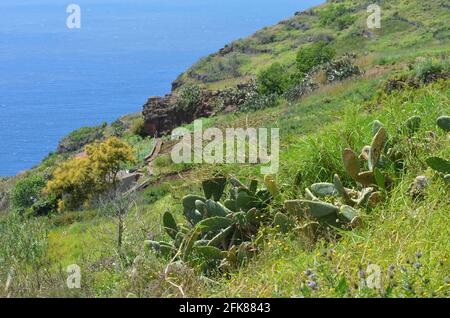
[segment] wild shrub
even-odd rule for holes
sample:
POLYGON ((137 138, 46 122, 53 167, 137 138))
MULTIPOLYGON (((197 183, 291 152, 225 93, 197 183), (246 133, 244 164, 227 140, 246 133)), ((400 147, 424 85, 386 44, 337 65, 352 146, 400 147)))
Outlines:
POLYGON ((45 216, 57 210, 57 204, 58 200, 57 200, 56 196, 52 195, 44 197, 40 197, 31 207, 31 208, 26 211, 26 215, 29 216, 45 216))
POLYGON ((320 22, 322 26, 335 27, 340 30, 343 30, 355 22, 356 16, 352 15, 346 7, 342 4, 335 5, 331 5, 319 11, 319 16, 320 22))
POLYGON ((111 137, 104 142, 86 146, 86 151, 90 162, 90 166, 95 181, 98 185, 107 187, 110 185, 115 185, 117 181, 117 175, 123 167, 125 163, 134 161, 133 150, 128 144, 115 137, 111 137))
POLYGON ((294 102, 307 95, 314 91, 314 90, 318 88, 318 84, 308 75, 307 75, 290 88, 283 94, 283 97, 287 100, 291 102, 294 102))
POLYGON ((32 207, 39 199, 41 197, 41 193, 46 184, 46 181, 44 177, 34 175, 36 176, 31 176, 18 181, 12 190, 11 193, 12 209, 23 213, 27 209, 32 207))
POLYGON ((284 93, 290 84, 290 77, 286 67, 285 67, 279 63, 275 63, 270 66, 259 73, 257 77, 259 92, 264 95, 280 95, 284 93))
POLYGON ((69 159, 58 166, 53 173, 53 179, 49 181, 46 188, 46 192, 59 198, 63 199, 61 209, 70 209, 77 208, 91 199, 95 196, 117 185, 117 176, 119 172, 125 164, 134 160, 132 148, 126 143, 115 137, 111 137, 103 142, 86 146, 87 157, 69 159))
POLYGON ((228 89, 221 91, 218 99, 217 100, 217 109, 225 110, 227 107, 231 107, 235 109, 239 112, 246 112, 251 110, 255 110, 262 109, 275 106, 277 101, 277 96, 274 94, 265 95, 260 93, 260 89, 258 84, 256 80, 252 80, 246 83, 237 85, 236 87, 228 89))
POLYGON ((254 94, 254 95, 248 97, 238 110, 240 112, 245 112, 254 110, 258 110, 270 107, 273 107, 277 105, 277 96, 273 94, 271 95, 254 94))
POLYGON ((141 117, 134 119, 133 121, 130 128, 132 134, 138 136, 143 137, 147 136, 146 135, 144 127, 144 119, 141 117))
POLYGON ((223 57, 210 57, 206 58, 199 62, 197 66, 199 70, 194 72, 190 72, 188 75, 192 78, 196 79, 204 83, 209 83, 226 79, 227 77, 232 76, 237 77, 241 75, 240 68, 246 61, 248 57, 243 54, 237 52, 233 52, 223 57))
POLYGON ((303 76, 311 71, 315 67, 331 61, 335 56, 335 51, 330 45, 323 41, 320 41, 310 46, 302 48, 298 51, 296 61, 297 65, 297 69, 301 76, 303 76))
POLYGON ((143 194, 143 200, 145 204, 152 204, 154 203, 163 197, 170 192, 170 188, 168 184, 165 184, 161 185, 148 188, 143 194))
POLYGON ((125 132, 126 128, 124 122, 119 119, 111 123, 112 135, 118 137, 122 137, 125 132))
POLYGON ((1 278, 8 274, 8 272, 23 268, 28 265, 37 266, 43 261, 48 245, 47 234, 47 230, 44 223, 36 219, 26 219, 15 213, 11 213, 6 217, 0 220, 0 252, 0 272, 1 278))
POLYGON ((450 63, 445 60, 437 60, 429 58, 414 64, 414 70, 419 80, 423 83, 429 83, 435 80, 440 77, 449 76, 450 68, 450 63))
POLYGON ((95 190, 95 184, 91 172, 89 158, 74 158, 66 161, 57 166, 57 167, 53 173, 53 178, 47 183, 46 192, 57 197, 62 199, 58 207, 59 210, 72 209, 78 208, 81 204, 89 199, 95 190))
POLYGON ((324 67, 324 68, 328 82, 340 81, 348 78, 354 76, 360 75, 363 73, 358 66, 354 64, 354 59, 355 61, 356 56, 351 54, 347 54, 342 57, 338 59, 328 62, 324 67))
POLYGON ((195 108, 200 103, 201 99, 201 90, 199 86, 197 85, 191 85, 193 86, 188 86, 184 87, 181 91, 180 96, 177 101, 179 107, 180 107, 185 110, 190 110, 195 108))

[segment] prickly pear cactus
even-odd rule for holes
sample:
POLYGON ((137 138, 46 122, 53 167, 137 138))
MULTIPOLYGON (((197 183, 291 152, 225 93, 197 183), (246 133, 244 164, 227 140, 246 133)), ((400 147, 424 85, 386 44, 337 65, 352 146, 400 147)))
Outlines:
POLYGON ((205 194, 206 199, 210 199, 213 198, 215 202, 220 200, 223 194, 226 184, 227 180, 225 176, 220 175, 218 175, 210 179, 205 180, 202 182, 202 186, 205 194))
POLYGON ((279 212, 275 215, 273 224, 276 229, 283 233, 287 233, 295 226, 294 222, 291 221, 288 216, 280 212, 279 212))
POLYGON ((201 212, 197 210, 196 203, 196 201, 199 201, 206 202, 206 198, 200 196, 194 195, 187 195, 182 199, 183 211, 184 214, 186 218, 191 225, 195 225, 196 224, 202 220, 203 216, 201 212))
POLYGON ((176 239, 177 233, 178 235, 179 230, 178 226, 173 216, 170 212, 165 212, 163 216, 163 224, 166 231, 171 238, 176 239))
MULTIPOLYGON (((376 120, 373 123, 372 131, 374 135, 370 146, 365 146, 362 150, 361 154, 358 157, 353 150, 348 148, 343 151, 342 157, 344 168, 351 178, 363 186, 366 187, 372 186, 377 184, 377 180, 374 171, 377 166, 385 166, 386 156, 382 154, 384 153, 388 139, 386 130, 380 122, 376 120), (367 160, 369 171, 360 171, 361 164, 360 160, 367 160)), ((347 204, 349 201, 344 198, 347 204)), ((340 191, 341 196, 344 194, 340 191)))
POLYGON ((375 136, 378 132, 383 126, 383 124, 378 120, 374 120, 372 124, 372 136, 375 136))
POLYGON ((351 228, 361 227, 362 226, 362 222, 361 218, 359 214, 359 211, 350 206, 344 205, 342 206, 341 206, 339 210, 338 217, 344 221, 344 222, 348 223, 351 228))
POLYGON ((284 208, 295 216, 302 217, 310 217, 319 218, 327 216, 332 214, 336 214, 339 209, 335 206, 331 204, 324 202, 320 201, 302 200, 289 200, 284 202, 284 208))
POLYGON ((316 183, 310 186, 311 193, 312 192, 316 197, 321 198, 329 196, 336 196, 338 193, 333 183, 316 183))
POLYGON ((445 131, 448 132, 450 131, 450 116, 442 116, 438 118, 436 123, 437 123, 438 126, 445 131))
POLYGON ((163 227, 173 241, 171 243, 151 241, 145 241, 145 248, 163 256, 175 258, 181 261, 193 263, 206 271, 212 266, 216 268, 230 256, 243 260, 252 255, 249 251, 254 250, 249 241, 253 238, 263 223, 270 225, 274 219, 267 220, 269 215, 265 210, 272 197, 267 189, 258 189, 258 184, 256 180, 250 181, 248 187, 236 179, 230 180, 231 186, 228 198, 223 203, 219 202, 227 185, 227 178, 219 176, 201 182, 206 196, 188 195, 182 198, 183 212, 188 225, 178 224, 171 213, 167 212, 163 215, 163 227))
POLYGON ((410 117, 405 123, 405 125, 404 129, 408 136, 411 136, 417 132, 420 128, 422 120, 420 116, 412 116, 414 117, 410 117))
POLYGON ((357 180, 358 179, 358 175, 360 171, 360 164, 357 155, 350 149, 348 148, 343 151, 343 161, 344 167, 346 171, 350 176, 352 179, 357 180))
POLYGON ((370 147, 368 165, 369 163, 369 169, 371 172, 375 168, 378 163, 387 140, 387 133, 384 127, 381 127, 373 138, 372 143, 370 147))
POLYGON ((445 174, 450 174, 450 161, 447 160, 442 158, 436 157, 431 157, 426 160, 426 161, 429 167, 438 172, 445 174))
POLYGON ((343 185, 341 181, 339 176, 336 174, 335 173, 333 180, 334 183, 333 183, 336 190, 342 198, 345 204, 352 204, 353 202, 348 191, 343 185))

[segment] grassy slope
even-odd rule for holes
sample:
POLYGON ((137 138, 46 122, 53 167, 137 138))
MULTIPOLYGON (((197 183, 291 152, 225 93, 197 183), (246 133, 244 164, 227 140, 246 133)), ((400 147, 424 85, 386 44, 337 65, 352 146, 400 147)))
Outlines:
MULTIPOLYGON (((399 185, 389 200, 365 217, 365 228, 344 233, 340 240, 329 243, 320 241, 313 245, 299 233, 292 233, 285 237, 269 233, 258 256, 246 266, 224 278, 202 279, 190 272, 175 273, 171 280, 181 286, 185 295, 200 296, 357 296, 364 297, 381 295, 371 290, 354 286, 359 282, 358 271, 373 262, 383 269, 383 296, 449 296, 449 290, 444 280, 450 269, 449 257, 448 190, 441 180, 425 167, 422 160, 431 154, 449 157, 449 139, 440 131, 436 140, 425 144, 408 157, 410 169, 398 179, 399 185), (419 173, 430 177, 432 182, 423 201, 414 202, 405 194, 409 185, 419 173), (319 289, 316 293, 304 287, 307 279, 302 272, 309 268, 318 276, 319 289), (386 272, 388 265, 396 265, 393 282, 398 285, 390 287, 386 272), (414 255, 419 251, 423 253, 420 271, 416 271, 411 264, 417 261, 414 255), (406 266, 407 272, 401 272, 398 266, 406 266)), ((338 32, 318 26, 317 16, 297 17, 315 26, 306 34, 331 33, 337 37, 336 46, 342 54, 349 51, 372 52, 359 57, 359 63, 368 71, 364 77, 324 87, 310 96, 294 104, 283 103, 276 107, 247 114, 228 114, 205 120, 206 126, 229 127, 281 127, 281 169, 277 178, 280 183, 292 183, 292 177, 299 169, 304 173, 304 187, 316 181, 329 181, 335 172, 345 177, 340 158, 341 150, 349 146, 358 150, 370 141, 370 124, 373 119, 379 118, 392 134, 410 115, 421 114, 424 123, 418 136, 425 137, 428 130, 437 131, 434 123, 437 116, 448 112, 449 96, 449 81, 381 98, 377 91, 381 82, 392 72, 403 70, 419 56, 448 56, 448 38, 444 41, 431 38, 434 31, 442 29, 446 11, 440 5, 443 1, 430 1, 425 5, 417 1, 396 1, 395 5, 388 2, 382 6, 385 10, 384 26, 376 39, 362 41, 350 36, 351 30, 360 28, 364 20, 360 10, 358 23, 349 30, 338 32), (391 21, 388 17, 396 11, 408 13, 408 19, 421 22, 425 27, 416 27, 404 22, 391 21), (424 6, 430 6, 432 11, 424 11, 424 6)), ((48 261, 55 268, 76 262, 84 268, 85 282, 81 295, 96 296, 126 296, 131 292, 140 296, 181 296, 180 291, 161 276, 166 261, 142 252, 142 242, 151 232, 157 239, 166 237, 161 228, 161 214, 170 209, 182 220, 180 198, 187 193, 201 193, 199 181, 214 169, 234 174, 240 178, 260 177, 257 165, 211 167, 203 164, 183 174, 181 179, 165 181, 141 194, 138 207, 128 219, 125 243, 129 259, 119 264, 115 248, 114 224, 110 219, 92 212, 75 212, 53 217, 50 221, 48 261), (145 259, 139 278, 130 278, 131 262, 137 255, 143 255, 145 259)), ((280 25, 260 31, 274 33, 285 40, 266 45, 274 51, 269 55, 253 54, 246 57, 242 73, 255 71, 276 60, 292 63, 296 44, 303 43, 306 36, 299 32, 287 31, 280 25)), ((184 168, 170 163, 167 157, 157 159, 155 170, 159 175, 170 174, 184 168)), ((235 77, 227 76, 226 80, 209 83, 208 87, 222 87, 242 80, 245 76, 235 77)), ((203 61, 192 68, 196 71, 211 68, 203 61)), ((48 295, 53 293, 42 288, 27 294, 48 295)), ((228 57, 213 56, 211 64, 228 57)), ((293 198, 292 193, 285 193, 285 198, 293 198)), ((244 41, 255 42, 255 36, 244 41)), ((345 178, 347 185, 352 182, 345 178)))
POLYGON ((381 29, 370 31, 374 34, 373 38, 362 36, 361 31, 366 30, 367 6, 373 2, 360 0, 356 1, 345 0, 339 2, 356 11, 350 14, 357 20, 349 27, 341 31, 333 25, 322 25, 320 17, 321 13, 330 8, 330 3, 309 10, 307 14, 298 15, 281 22, 276 25, 260 30, 248 38, 238 40, 230 44, 237 49, 225 54, 215 53, 202 59, 181 75, 177 79, 186 84, 200 84, 209 88, 220 88, 244 81, 266 67, 272 62, 280 62, 286 65, 293 65, 295 61, 295 54, 298 48, 308 44, 324 36, 328 36, 334 39, 332 44, 340 54, 350 51, 361 53, 368 52, 387 60, 397 58, 409 54, 420 54, 420 50, 429 50, 436 46, 440 46, 449 35, 449 31, 444 21, 448 20, 448 8, 444 8, 444 1, 434 0, 425 2, 419 1, 378 1, 382 9, 382 20, 381 29), (305 31, 292 28, 296 24, 307 24, 310 28, 305 31), (208 76, 206 80, 201 81, 195 76, 208 76))
MULTIPOLYGON (((372 290, 357 288, 359 267, 365 268, 371 263, 379 265, 383 269, 384 296, 450 296, 445 280, 450 268, 449 257, 448 190, 442 181, 421 162, 431 153, 449 157, 449 141, 443 133, 438 133, 438 139, 418 149, 416 155, 408 157, 410 169, 398 179, 399 185, 388 201, 365 216, 365 228, 343 234, 343 238, 330 244, 324 240, 311 245, 309 240, 294 232, 285 237, 270 234, 261 249, 261 254, 247 266, 233 273, 227 279, 214 278, 215 283, 206 283, 196 277, 187 281, 185 277, 175 276, 174 281, 184 286, 186 294, 196 296, 258 296, 262 297, 283 296, 353 296, 364 297, 380 295, 372 290), (414 202, 406 193, 409 185, 419 173, 431 177, 432 182, 424 201, 414 202), (316 274, 321 288, 315 294, 301 287, 307 282, 303 272, 309 268, 316 274), (386 271, 389 265, 396 265, 394 282, 398 285, 390 291, 386 271), (416 252, 422 252, 420 275, 412 268, 416 252), (334 250, 331 259, 329 254, 322 256, 324 250, 334 250), (398 269, 404 265, 409 271, 405 274, 398 269), (431 282, 424 288, 423 279, 427 279, 431 282), (405 288, 410 283, 415 294, 405 288)), ((333 89, 333 101, 328 101, 328 91, 320 92, 295 105, 285 105, 248 116, 244 114, 213 118, 209 124, 224 127, 232 120, 234 125, 251 119, 252 124, 282 126, 281 171, 277 178, 279 182, 292 183, 292 176, 300 169, 304 174, 304 186, 316 181, 329 181, 335 171, 345 176, 340 160, 341 149, 350 146, 359 149, 370 141, 371 120, 379 118, 392 134, 409 116, 419 113, 425 122, 418 136, 427 136, 427 130, 437 131, 434 118, 446 112, 450 95, 449 82, 437 84, 414 91, 410 91, 384 98, 373 110, 378 78, 344 82, 333 89)), ((78 222, 54 229, 50 236, 50 254, 55 262, 66 264, 87 258, 89 263, 103 262, 114 254, 114 233, 108 226, 111 221, 98 216, 91 220, 78 222)), ((128 242, 131 255, 138 255, 142 252, 140 243, 148 232, 154 233, 158 239, 166 237, 160 226, 162 212, 172 210, 182 221, 180 199, 185 193, 202 193, 198 181, 211 174, 211 166, 197 166, 180 180, 167 182, 157 187, 167 189, 156 195, 156 203, 141 204, 128 222, 128 242)), ((144 291, 131 283, 127 271, 118 271, 106 268, 94 270, 95 276, 91 287, 98 296, 125 296, 129 291, 144 296, 180 296, 179 292, 167 283, 159 285, 156 290, 144 291)), ((242 178, 260 176, 256 166, 232 166, 221 166, 220 171, 234 174, 242 178)), ((146 262, 152 263, 145 273, 151 276, 164 268, 160 260, 146 253, 146 262)), ((145 192, 144 197, 157 192, 157 188, 145 192)), ((163 165, 164 171, 171 171, 170 167, 163 165)), ((292 194, 286 193, 284 198, 293 198, 292 194)))
MULTIPOLYGON (((439 139, 421 147, 414 156, 409 157, 409 170, 398 180, 399 184, 389 201, 378 207, 365 217, 366 226, 362 229, 343 233, 342 239, 330 244, 323 241, 311 247, 305 238, 294 233, 284 238, 274 236, 266 242, 261 255, 246 268, 232 275, 231 281, 224 281, 217 287, 211 288, 214 296, 289 297, 296 295, 337 297, 342 296, 377 296, 378 292, 354 286, 359 284, 359 268, 367 269, 368 264, 378 264, 383 272, 384 293, 390 296, 450 296, 445 280, 450 265, 448 259, 450 251, 448 217, 450 210, 448 203, 448 190, 442 180, 433 176, 421 161, 431 152, 449 157, 449 140, 444 134, 440 134, 439 139), (406 194, 409 185, 419 173, 431 177, 432 183, 424 201, 415 202, 406 194), (309 267, 318 277, 319 291, 315 293, 303 288, 307 280, 304 273, 309 267), (396 265, 394 283, 399 284, 411 284, 411 291, 399 286, 390 291, 387 270, 390 265, 396 265), (417 272, 412 266, 417 260, 423 265, 417 272), (407 274, 402 273, 398 268, 403 265, 409 270, 407 274), (414 258, 417 252, 425 254, 420 260, 414 258), (429 285, 421 284, 420 279, 429 279, 429 285)), ((297 170, 322 174, 329 179, 317 178, 322 181, 330 181, 333 170, 341 173, 340 154, 345 145, 355 145, 357 149, 369 141, 371 120, 377 118, 384 122, 392 134, 409 115, 420 114, 424 119, 425 125, 420 134, 425 137, 427 130, 435 130, 435 116, 446 111, 450 91, 447 83, 444 87, 437 85, 384 100, 375 114, 361 113, 356 104, 349 107, 339 122, 322 127, 322 131, 290 145, 283 157, 283 164, 290 175, 297 170)), ((315 177, 307 176, 309 182, 314 181, 315 177)), ((291 178, 280 178, 284 181, 292 182, 291 178)))

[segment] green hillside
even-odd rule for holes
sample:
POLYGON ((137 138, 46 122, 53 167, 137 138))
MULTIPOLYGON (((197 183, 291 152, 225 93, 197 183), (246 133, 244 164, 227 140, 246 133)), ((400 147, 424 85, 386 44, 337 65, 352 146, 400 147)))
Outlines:
MULTIPOLYGON (((226 46, 219 52, 199 61, 175 81, 176 93, 181 95, 178 105, 187 112, 203 89, 224 91, 234 97, 244 95, 235 85, 255 80, 256 89, 251 91, 249 102, 259 101, 258 105, 236 102, 236 110, 228 112, 217 106, 213 116, 203 119, 203 128, 280 128, 280 168, 277 174, 266 176, 260 173, 261 164, 196 164, 174 163, 170 155, 174 143, 168 135, 156 140, 143 132, 144 120, 140 114, 127 115, 112 124, 79 129, 62 140, 60 150, 51 154, 36 167, 16 177, 0 179, 0 297, 397 297, 450 297, 449 159, 450 37, 448 21, 450 7, 445 0, 415 1, 377 1, 382 10, 381 29, 368 29, 366 25, 368 1, 330 1, 226 46), (143 175, 138 183, 149 186, 129 195, 109 197, 106 193, 116 185, 116 171, 136 171, 143 175), (82 275, 80 288, 68 289, 66 267, 78 264, 82 275), (149 164, 148 153, 157 153, 149 164)), ((192 131, 193 123, 183 126, 192 131)))
POLYGON ((402 55, 419 54, 423 50, 430 50, 440 47, 449 40, 450 32, 447 23, 449 12, 447 1, 435 0, 425 2, 415 1, 375 1, 381 6, 381 29, 367 29, 367 7, 374 2, 368 1, 345 1, 330 1, 326 4, 303 12, 299 12, 293 17, 280 22, 276 25, 264 28, 247 38, 237 40, 225 46, 220 51, 202 59, 185 72, 175 81, 176 87, 188 84, 200 84, 210 88, 219 88, 228 86, 237 82, 242 82, 255 75, 269 64, 277 62, 293 67, 297 50, 319 40, 330 41, 340 55, 349 51, 357 53, 372 54, 377 57, 388 59, 395 59, 402 55))

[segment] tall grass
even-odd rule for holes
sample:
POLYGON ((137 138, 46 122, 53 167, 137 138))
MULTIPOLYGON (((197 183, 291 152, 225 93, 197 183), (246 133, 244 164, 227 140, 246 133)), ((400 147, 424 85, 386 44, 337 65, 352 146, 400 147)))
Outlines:
POLYGON ((391 135, 397 134, 397 128, 401 127, 410 116, 418 115, 422 116, 422 125, 418 133, 410 138, 402 138, 400 148, 405 151, 406 169, 396 178, 396 186, 388 196, 386 201, 364 216, 365 227, 355 231, 340 233, 341 238, 337 240, 320 240, 311 248, 297 232, 286 236, 275 235, 268 238, 259 256, 245 268, 232 274, 230 279, 219 280, 218 284, 207 290, 204 295, 243 297, 450 297, 449 273, 450 267, 449 254, 450 249, 448 219, 450 211, 448 187, 440 176, 434 174, 424 163, 424 159, 431 155, 444 154, 448 157, 450 148, 448 136, 436 127, 436 118, 449 110, 449 81, 415 90, 407 90, 381 99, 376 112, 365 112, 363 108, 351 106, 346 110, 341 122, 324 126, 321 132, 303 139, 289 155, 295 157, 306 185, 319 181, 329 181, 333 173, 344 175, 340 158, 343 147, 358 149, 371 141, 371 122, 375 119, 381 120, 391 135), (423 199, 413 199, 407 194, 409 186, 417 175, 425 175, 430 181, 423 199), (367 287, 369 264, 377 265, 381 271, 381 288, 375 289, 367 287), (435 132, 435 137, 431 138, 429 131, 435 132))

